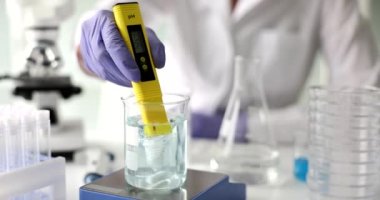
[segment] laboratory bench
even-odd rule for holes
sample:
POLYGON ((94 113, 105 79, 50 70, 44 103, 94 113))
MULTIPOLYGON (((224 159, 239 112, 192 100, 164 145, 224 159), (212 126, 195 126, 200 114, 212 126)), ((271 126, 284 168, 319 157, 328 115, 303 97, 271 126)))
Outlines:
MULTIPOLYGON (((301 200, 308 199, 308 190, 306 184, 293 178, 293 160, 294 150, 292 145, 283 145, 279 147, 279 174, 278 181, 270 185, 247 185, 246 190, 247 199, 268 200, 277 200, 288 199, 301 200)), ((79 199, 79 188, 84 185, 84 178, 87 173, 94 170, 93 167, 87 165, 83 162, 73 162, 67 163, 66 172, 67 199, 74 200, 79 199)), ((215 141, 209 140, 192 140, 188 148, 190 157, 195 154, 200 155, 204 155, 197 152, 208 152, 210 145, 214 145, 215 141)), ((110 144, 106 145, 102 144, 103 148, 108 147, 110 151, 115 152, 116 162, 113 164, 116 169, 122 168, 123 164, 123 145, 110 144)), ((198 163, 189 163, 189 168, 196 169, 201 169, 205 167, 198 163)), ((94 147, 95 145, 90 145, 94 147)))

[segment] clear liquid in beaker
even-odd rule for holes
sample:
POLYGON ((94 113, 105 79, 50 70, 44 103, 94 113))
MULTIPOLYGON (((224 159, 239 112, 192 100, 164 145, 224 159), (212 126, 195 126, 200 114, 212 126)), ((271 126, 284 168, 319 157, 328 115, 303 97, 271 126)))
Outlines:
POLYGON ((144 133, 144 126, 140 116, 133 116, 126 119, 126 145, 125 152, 126 160, 125 177, 127 182, 132 186, 143 189, 156 189, 160 190, 173 189, 180 187, 186 179, 186 148, 187 120, 183 117, 179 116, 173 117, 169 117, 172 128, 172 132, 169 134, 153 137, 146 137, 144 133))

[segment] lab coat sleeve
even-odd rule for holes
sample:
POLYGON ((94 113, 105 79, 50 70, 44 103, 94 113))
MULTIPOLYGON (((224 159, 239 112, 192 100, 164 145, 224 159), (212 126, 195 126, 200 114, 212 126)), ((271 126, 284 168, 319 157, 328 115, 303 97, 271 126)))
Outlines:
POLYGON ((320 39, 322 51, 330 68, 330 80, 329 84, 334 87, 353 86, 373 85, 378 83, 379 72, 378 51, 375 40, 368 21, 363 18, 359 11, 357 0, 321 0, 320 27, 320 39))

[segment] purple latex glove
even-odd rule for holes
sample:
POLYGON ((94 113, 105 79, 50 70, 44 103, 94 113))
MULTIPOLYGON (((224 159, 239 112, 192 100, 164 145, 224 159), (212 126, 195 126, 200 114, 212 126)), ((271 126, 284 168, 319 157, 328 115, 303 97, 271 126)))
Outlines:
MULTIPOLYGON (((136 82, 140 80, 140 72, 137 65, 125 44, 115 23, 112 11, 102 10, 99 11, 93 16, 82 24, 82 28, 80 44, 80 51, 82 55, 85 66, 87 69, 102 79, 107 80, 122 86, 131 86, 131 81, 136 82)), ((147 29, 148 38, 154 62, 157 68, 162 68, 165 64, 165 47, 152 30, 148 28, 147 29)))
MULTIPOLYGON (((191 134, 193 138, 202 138, 215 139, 218 137, 220 128, 222 123, 224 114, 224 110, 219 110, 212 115, 207 115, 200 113, 191 113, 191 134)), ((248 142, 248 139, 246 138, 247 130, 247 123, 248 117, 247 112, 241 112, 239 116, 237 127, 237 131, 235 137, 235 141, 240 142, 248 142)))

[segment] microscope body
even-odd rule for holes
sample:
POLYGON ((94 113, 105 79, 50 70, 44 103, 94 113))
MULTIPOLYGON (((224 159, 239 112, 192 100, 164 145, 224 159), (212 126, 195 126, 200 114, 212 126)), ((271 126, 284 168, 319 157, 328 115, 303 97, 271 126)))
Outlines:
POLYGON ((18 75, 15 77, 16 83, 13 93, 16 96, 22 97, 26 100, 33 102, 40 109, 49 110, 52 127, 52 151, 65 152, 81 148, 83 145, 83 130, 82 123, 78 121, 67 124, 65 119, 60 116, 59 105, 61 101, 72 97, 81 93, 81 88, 72 84, 70 76, 61 74, 60 70, 64 65, 63 58, 58 46, 59 32, 59 28, 64 21, 73 14, 74 8, 74 0, 6 0, 6 6, 12 34, 18 36, 17 40, 12 40, 12 42, 18 43, 17 55, 21 55, 16 58, 18 61, 15 68, 18 68, 18 75), (62 143, 71 144, 71 147, 63 146, 62 143))

